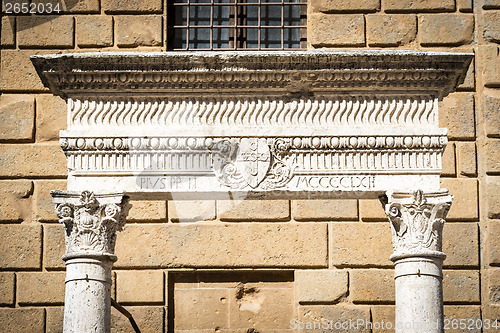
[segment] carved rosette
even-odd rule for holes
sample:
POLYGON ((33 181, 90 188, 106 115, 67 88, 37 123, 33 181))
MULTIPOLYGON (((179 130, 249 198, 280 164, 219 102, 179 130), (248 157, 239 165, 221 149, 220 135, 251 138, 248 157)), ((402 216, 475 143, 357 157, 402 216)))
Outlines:
POLYGON ((107 256, 115 261, 114 251, 116 236, 116 232, 122 230, 125 223, 125 215, 122 202, 101 204, 92 191, 83 191, 79 199, 76 203, 71 200, 57 204, 55 210, 56 214, 59 218, 59 222, 64 224, 65 232, 66 253, 63 257, 64 260, 77 257, 85 256, 107 256))
POLYGON ((389 201, 385 206, 386 213, 391 224, 392 236, 392 240, 394 252, 390 259, 393 261, 407 257, 424 256, 430 256, 444 259, 446 257, 442 250, 442 230, 447 213, 451 205, 453 197, 446 191, 435 193, 424 193, 420 190, 413 193, 393 193, 388 196, 389 201))

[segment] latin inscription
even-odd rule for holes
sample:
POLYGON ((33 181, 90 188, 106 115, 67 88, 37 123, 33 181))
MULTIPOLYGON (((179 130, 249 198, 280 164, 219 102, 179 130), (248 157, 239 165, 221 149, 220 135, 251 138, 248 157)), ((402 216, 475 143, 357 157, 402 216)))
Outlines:
MULTIPOLYGON (((297 176, 283 189, 294 190, 325 191, 345 190, 350 191, 367 191, 375 189, 375 176, 371 175, 352 175, 336 176, 314 175, 312 176, 297 176)), ((197 177, 189 176, 167 176, 163 177, 137 177, 137 184, 141 190, 153 190, 182 191, 199 190, 200 185, 197 177)))
POLYGON ((375 187, 375 176, 364 176, 360 175, 344 176, 323 176, 319 175, 317 176, 298 176, 295 185, 298 188, 305 188, 309 190, 370 190, 375 187))
POLYGON ((137 183, 140 188, 144 190, 197 190, 197 181, 196 177, 176 176, 169 176, 167 177, 140 177, 137 179, 137 183))

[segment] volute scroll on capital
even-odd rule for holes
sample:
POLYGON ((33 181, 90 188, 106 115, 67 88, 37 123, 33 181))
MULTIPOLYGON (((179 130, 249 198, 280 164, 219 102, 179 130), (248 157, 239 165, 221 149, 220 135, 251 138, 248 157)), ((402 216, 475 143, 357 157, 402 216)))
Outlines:
POLYGON ((120 195, 110 196, 103 201, 98 196, 90 191, 84 191, 80 193, 79 197, 73 193, 58 191, 51 191, 56 203, 55 212, 59 219, 60 223, 64 224, 65 234, 66 252, 63 257, 64 260, 80 257, 107 257, 113 261, 117 260, 114 251, 117 231, 121 231, 125 224, 126 208, 128 207, 126 198, 120 195))
POLYGON ((393 193, 389 195, 388 201, 385 206, 386 215, 391 223, 392 239, 394 252, 391 256, 392 261, 407 257, 428 256, 444 259, 446 257, 442 250, 442 231, 446 216, 450 208, 452 202, 453 196, 449 195, 447 190, 434 193, 425 193, 420 190, 410 193, 393 193))

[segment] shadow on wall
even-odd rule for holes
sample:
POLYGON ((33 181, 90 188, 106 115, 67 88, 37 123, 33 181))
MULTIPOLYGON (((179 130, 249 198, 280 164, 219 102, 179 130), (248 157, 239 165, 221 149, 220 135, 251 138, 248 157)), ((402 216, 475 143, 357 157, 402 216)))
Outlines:
POLYGON ((23 20, 17 24, 17 31, 22 31, 51 21, 59 17, 59 15, 70 11, 77 8, 78 3, 85 1, 83 0, 14 0, 2 0, 2 16, 7 17, 7 21, 13 32, 15 27, 16 17, 32 17, 32 15, 38 15, 33 20, 23 20), (22 6, 23 2, 26 6, 22 6))

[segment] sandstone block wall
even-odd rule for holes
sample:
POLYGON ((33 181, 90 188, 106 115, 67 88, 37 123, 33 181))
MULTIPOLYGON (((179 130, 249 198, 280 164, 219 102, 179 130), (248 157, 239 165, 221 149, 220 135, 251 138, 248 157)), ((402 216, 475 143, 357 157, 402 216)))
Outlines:
MULTIPOLYGON (((380 323, 394 320, 394 287, 390 228, 382 208, 377 200, 259 201, 138 201, 134 202, 124 231, 119 234, 116 249, 118 259, 113 274, 112 297, 129 310, 143 332, 297 332, 293 324, 327 318, 337 322, 361 319, 380 323)), ((58 131, 66 126, 65 102, 43 87, 28 57, 34 54, 98 51, 166 51, 166 0, 37 0, 32 3, 59 3, 63 12, 57 15, 5 15, 1 17, 0 72, 0 332, 61 332, 64 295, 64 231, 54 215, 49 190, 66 188, 66 161, 58 145, 58 131)), ((440 125, 448 128, 450 141, 444 156, 442 183, 455 197, 444 231, 444 251, 448 256, 444 269, 444 298, 446 319, 500 319, 500 0, 309 0, 308 9, 308 48, 373 49, 388 48, 443 51, 473 52, 475 57, 464 83, 440 104, 440 125)), ((113 332, 133 332, 125 317, 113 309, 113 332)), ((390 332, 394 330, 362 326, 352 332, 390 332)), ((446 332, 481 332, 475 330, 451 329, 446 332)))

